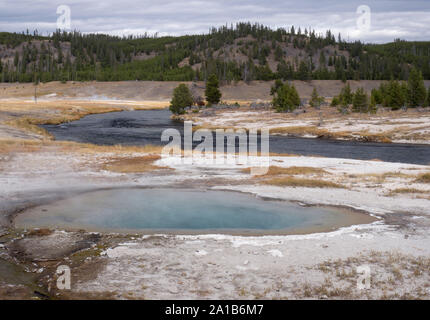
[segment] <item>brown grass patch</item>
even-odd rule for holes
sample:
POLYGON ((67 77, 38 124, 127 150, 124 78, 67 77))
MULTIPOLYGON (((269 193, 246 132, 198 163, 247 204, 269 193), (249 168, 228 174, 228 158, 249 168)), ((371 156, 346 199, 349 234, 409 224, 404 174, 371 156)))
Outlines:
POLYGON ((45 228, 41 228, 43 229, 34 229, 29 231, 28 234, 30 236, 47 236, 52 234, 53 232, 52 230, 45 228))
POLYGON ((58 146, 62 151, 67 152, 94 153, 145 153, 160 154, 164 146, 147 145, 143 146, 132 146, 114 145, 110 146, 106 145, 97 145, 93 144, 81 143, 66 141, 54 141, 49 145, 58 146))
POLYGON ((23 118, 16 119, 5 122, 6 125, 19 129, 20 129, 26 132, 32 133, 40 136, 44 139, 52 140, 54 139, 52 135, 46 130, 38 126, 38 122, 33 119, 27 117, 23 117, 23 118))
POLYGON ((292 177, 286 176, 288 177, 279 177, 261 181, 262 184, 280 186, 304 187, 313 188, 346 188, 345 186, 332 182, 323 180, 313 179, 305 179, 292 177))
POLYGON ((415 181, 421 183, 430 183, 430 173, 423 173, 422 175, 421 173, 415 181))
POLYGON ((146 154, 157 155, 161 154, 162 146, 149 145, 141 146, 126 146, 118 145, 108 146, 98 145, 68 141, 49 141, 47 140, 43 141, 35 140, 13 139, 0 139, 0 153, 25 152, 48 151, 58 151, 68 153, 78 153, 93 154, 100 153, 121 154, 125 155, 130 154, 146 154))
MULTIPOLYGON (((297 157, 302 156, 297 154, 281 153, 269 152, 269 156, 278 157, 297 157)), ((257 152, 260 154, 261 154, 261 152, 257 152)), ((307 156, 310 157, 312 156, 307 156)), ((323 157, 322 155, 321 157, 323 157)))
MULTIPOLYGON (((263 176, 274 176, 286 174, 291 175, 297 175, 318 174, 328 174, 330 173, 324 170, 324 169, 312 167, 302 167, 296 166, 288 167, 270 166, 268 172, 263 176)), ((242 169, 242 172, 246 173, 250 173, 251 172, 251 168, 244 168, 246 169, 242 169)))
POLYGON ((286 134, 302 136, 303 135, 308 135, 315 136, 319 138, 332 139, 341 139, 356 140, 370 142, 375 142, 390 143, 392 142, 390 138, 387 133, 370 133, 366 131, 357 132, 353 132, 341 131, 332 132, 328 130, 313 126, 291 126, 289 127, 282 127, 270 129, 270 134, 286 134))
POLYGON ((389 194, 389 195, 400 194, 421 194, 430 193, 430 191, 421 190, 413 188, 396 188, 398 189, 391 190, 389 194))
POLYGON ((370 178, 374 180, 378 183, 383 183, 388 178, 401 178, 406 179, 414 177, 415 176, 407 174, 400 172, 387 172, 380 174, 381 173, 359 174, 355 175, 356 177, 361 178, 370 178))
POLYGON ((367 142, 375 142, 388 143, 392 143, 391 136, 392 135, 388 132, 374 133, 370 133, 367 131, 363 131, 356 133, 361 136, 361 139, 360 140, 367 142))
POLYGON ((120 173, 141 173, 160 169, 164 169, 167 167, 162 167, 153 165, 154 161, 161 159, 161 156, 153 154, 154 155, 149 155, 145 156, 129 158, 121 158, 110 161, 102 166, 102 169, 105 170, 120 173))
POLYGON ((326 136, 330 134, 328 130, 319 128, 312 126, 290 126, 288 127, 282 127, 274 128, 270 129, 270 133, 273 134, 283 134, 302 135, 325 136, 326 136))
POLYGON ((34 140, 12 139, 3 139, 5 140, 0 140, 0 153, 22 152, 32 152, 40 150, 42 143, 39 141, 34 140))

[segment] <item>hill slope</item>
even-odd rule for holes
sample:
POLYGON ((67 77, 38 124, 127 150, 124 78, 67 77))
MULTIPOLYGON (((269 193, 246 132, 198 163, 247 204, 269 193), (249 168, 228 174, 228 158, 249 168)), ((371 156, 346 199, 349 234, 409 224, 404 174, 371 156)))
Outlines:
POLYGON ((216 73, 221 80, 227 82, 235 81, 270 80, 278 78, 304 80, 317 79, 324 80, 372 80, 407 79, 409 71, 413 65, 421 70, 425 79, 430 79, 430 42, 410 42, 398 40, 392 43, 378 45, 343 41, 340 35, 336 37, 328 30, 325 35, 319 35, 310 30, 280 29, 274 30, 258 24, 240 23, 234 26, 212 29, 209 34, 159 38, 147 36, 122 38, 105 35, 58 32, 48 37, 36 34, 0 33, 0 82, 13 82, 87 80, 111 81, 128 80, 188 81, 197 80, 205 80, 209 74, 216 73))

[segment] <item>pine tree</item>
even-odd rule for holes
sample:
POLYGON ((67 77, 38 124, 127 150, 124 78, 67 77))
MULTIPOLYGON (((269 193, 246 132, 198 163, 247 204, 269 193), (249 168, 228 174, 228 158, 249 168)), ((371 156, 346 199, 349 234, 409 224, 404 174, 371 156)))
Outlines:
POLYGON ((272 103, 275 108, 278 112, 292 111, 297 108, 300 104, 300 98, 296 89, 294 86, 295 85, 291 86, 287 83, 277 87, 272 103))
POLYGON ((292 105, 290 100, 289 99, 289 86, 288 84, 284 84, 276 89, 272 103, 277 112, 281 112, 288 111, 292 109, 292 105))
POLYGON ((283 87, 283 83, 280 79, 276 79, 274 84, 271 88, 270 95, 272 95, 273 96, 282 85, 283 87))
POLYGON ((400 87, 401 92, 402 106, 405 107, 406 107, 408 99, 409 94, 409 90, 408 85, 406 82, 401 82, 400 87))
POLYGON ((320 64, 320 68, 321 68, 325 67, 326 63, 326 59, 324 53, 324 51, 321 51, 320 54, 319 62, 320 64))
POLYGON ((370 106, 369 104, 370 109, 371 109, 376 111, 377 107, 375 106, 377 105, 375 95, 371 94, 370 101, 370 106))
POLYGON ((402 85, 400 85, 398 81, 394 80, 391 80, 388 84, 385 90, 384 95, 384 105, 385 107, 389 107, 393 110, 397 110, 401 108, 401 107, 405 105, 406 99, 404 88, 402 90, 402 85))
POLYGON ((283 52, 280 46, 276 46, 275 53, 274 52, 275 56, 275 60, 277 61, 281 61, 283 57, 283 52))
POLYGON ((17 68, 19 63, 19 55, 18 51, 16 51, 14 59, 14 64, 15 68, 17 68))
POLYGON ((297 73, 297 78, 300 80, 305 81, 309 80, 310 76, 309 74, 309 70, 308 66, 306 62, 302 60, 299 65, 299 67, 297 73))
POLYGON ((340 103, 339 99, 336 95, 332 100, 330 106, 335 107, 339 105, 340 103))
POLYGON ((173 95, 169 109, 174 114, 182 114, 185 112, 185 108, 191 106, 193 103, 193 98, 191 93, 188 87, 184 84, 180 84, 179 86, 174 89, 173 95))
POLYGON ((208 105, 217 104, 219 103, 222 95, 219 89, 219 82, 217 77, 215 74, 211 74, 207 82, 205 91, 206 99, 208 103, 208 105))
POLYGON ((290 88, 290 98, 291 102, 294 107, 295 108, 301 105, 301 100, 297 90, 293 84, 290 88))
POLYGON ((380 89, 374 88, 371 92, 371 100, 373 100, 375 105, 382 104, 383 102, 383 95, 380 89))
POLYGON ((358 88, 353 96, 353 111, 356 112, 368 112, 369 110, 369 106, 368 97, 366 93, 363 88, 358 88))
POLYGON ((313 88, 313 89, 310 102, 310 106, 315 108, 319 108, 323 102, 324 100, 324 98, 319 96, 317 91, 316 88, 313 88))
POLYGON ((342 89, 340 94, 339 97, 340 102, 342 106, 347 106, 353 103, 353 94, 351 90, 350 85, 348 82, 343 89, 342 89))
POLYGON ((408 98, 409 106, 414 107, 421 106, 424 104, 426 97, 426 91, 423 78, 422 73, 415 68, 413 68, 410 73, 409 76, 408 82, 409 96, 408 98))

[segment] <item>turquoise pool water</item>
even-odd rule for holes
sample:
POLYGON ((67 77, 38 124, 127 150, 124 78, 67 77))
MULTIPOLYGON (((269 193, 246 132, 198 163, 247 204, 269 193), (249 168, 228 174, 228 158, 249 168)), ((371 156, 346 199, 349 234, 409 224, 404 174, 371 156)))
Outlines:
POLYGON ((249 194, 235 192, 167 189, 114 189, 90 192, 42 206, 30 209, 19 215, 15 221, 17 227, 42 227, 96 230, 111 230, 184 233, 245 233, 272 234, 299 233, 315 231, 325 231, 348 225, 367 222, 370 216, 339 208, 319 207, 305 207, 298 204, 285 201, 264 200, 249 194))

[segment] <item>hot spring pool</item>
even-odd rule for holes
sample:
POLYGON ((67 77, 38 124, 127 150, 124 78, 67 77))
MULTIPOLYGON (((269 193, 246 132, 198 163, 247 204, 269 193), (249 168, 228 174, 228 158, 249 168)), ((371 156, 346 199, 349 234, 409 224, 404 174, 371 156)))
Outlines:
POLYGON ((329 231, 340 227, 373 222, 375 220, 368 215, 340 208, 311 206, 307 207, 286 201, 264 200, 249 194, 235 192, 191 190, 129 188, 131 189, 113 189, 89 192, 24 211, 15 220, 16 227, 21 228, 47 227, 52 228, 81 229, 96 231, 121 231, 125 232, 202 234, 207 233, 250 234, 287 234, 329 231))

